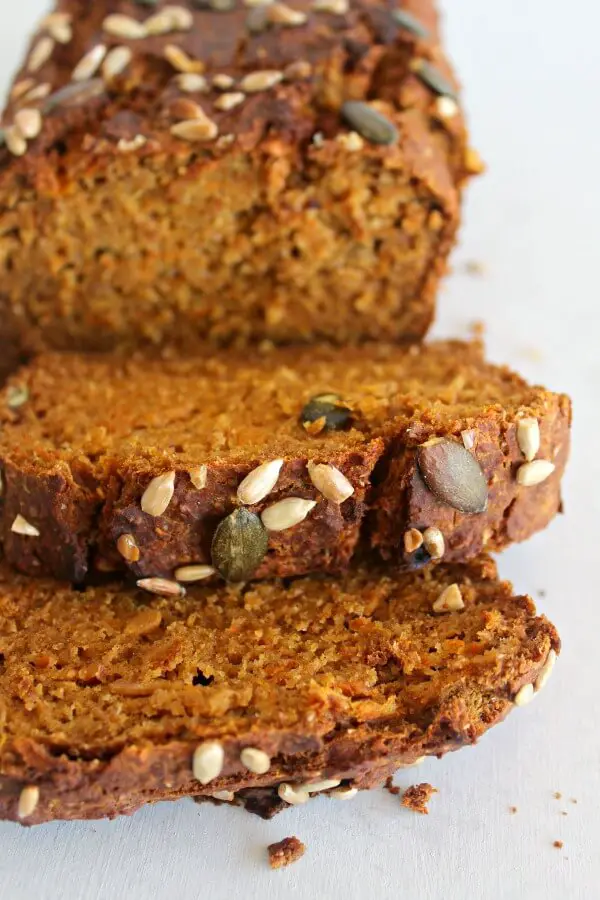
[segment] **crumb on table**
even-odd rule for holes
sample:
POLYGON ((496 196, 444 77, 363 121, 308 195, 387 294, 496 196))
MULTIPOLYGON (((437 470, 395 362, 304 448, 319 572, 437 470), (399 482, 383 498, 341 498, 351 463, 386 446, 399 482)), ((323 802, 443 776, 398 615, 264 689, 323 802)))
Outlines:
POLYGON ((400 795, 401 789, 393 784, 393 776, 391 776, 386 779, 385 785, 385 789, 391 794, 395 796, 400 795))
POLYGON ((509 811, 511 814, 515 814, 518 812, 518 808, 515 806, 509 806, 509 811))
POLYGON ((575 798, 570 798, 570 802, 574 804, 577 804, 578 802, 579 801, 575 798))
POLYGON ((560 800, 558 799, 562 799, 562 793, 558 791, 555 791, 553 795, 555 799, 560 800))
POLYGON ((466 274, 474 276, 483 276, 486 270, 484 263, 477 260, 467 260, 464 264, 464 270, 466 274))
POLYGON ((287 837, 280 841, 272 844, 268 846, 269 864, 272 869, 277 869, 285 867, 293 863, 299 859, 304 855, 306 847, 297 837, 287 837))
POLYGON ((558 849, 562 849, 564 845, 562 841, 558 840, 556 840, 553 842, 553 846, 558 849))
POLYGON ((427 804, 433 794, 439 792, 430 783, 422 783, 409 787, 404 793, 401 803, 404 807, 421 814, 429 814, 427 804))
POLYGON ((474 338, 482 338, 485 333, 485 323, 481 320, 474 320, 469 327, 470 332, 474 338))

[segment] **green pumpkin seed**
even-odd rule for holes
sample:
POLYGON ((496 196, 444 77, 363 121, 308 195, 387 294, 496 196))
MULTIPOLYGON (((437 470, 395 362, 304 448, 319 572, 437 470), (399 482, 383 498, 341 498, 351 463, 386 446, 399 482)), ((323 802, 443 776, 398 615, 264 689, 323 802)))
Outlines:
POLYGON ((266 555, 268 543, 268 534, 259 516, 243 508, 239 508, 223 519, 217 528, 212 543, 212 561, 214 566, 227 581, 234 582, 244 581, 251 577, 266 555))
POLYGON ((360 101, 346 101, 341 108, 341 116, 348 124, 364 138, 374 144, 389 145, 397 142, 399 138, 398 130, 393 123, 367 103, 360 101))
POLYGON ((340 431, 350 427, 352 419, 351 410, 343 404, 340 397, 336 394, 322 394, 311 398, 302 410, 300 421, 303 426, 324 418, 324 426, 322 430, 333 431, 340 431))
POLYGON ((426 60, 422 60, 416 70, 416 75, 420 78, 423 83, 439 95, 447 96, 458 102, 458 96, 453 86, 443 74, 434 66, 426 60))
POLYGON ((482 513, 487 508, 488 488, 484 474, 477 460, 463 445, 451 440, 441 440, 420 446, 417 450, 417 461, 420 472, 427 487, 435 497, 453 508, 466 513, 482 513))
POLYGON ((424 39, 430 38, 430 31, 415 17, 410 12, 398 9, 391 12, 392 17, 398 26, 408 31, 417 37, 424 39))

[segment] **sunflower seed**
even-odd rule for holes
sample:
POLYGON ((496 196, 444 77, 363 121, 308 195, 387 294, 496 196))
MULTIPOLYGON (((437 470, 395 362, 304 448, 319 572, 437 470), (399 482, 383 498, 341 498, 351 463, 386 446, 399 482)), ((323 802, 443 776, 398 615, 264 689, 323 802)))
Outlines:
POLYGON ((312 501, 299 498, 292 497, 280 501, 276 503, 264 510, 261 517, 266 530, 276 532, 283 531, 295 526, 305 520, 310 511, 316 506, 316 501, 312 501))
POLYGON ((481 513, 487 508, 488 488, 484 474, 477 460, 462 444, 446 439, 440 439, 425 444, 419 447, 416 455, 418 467, 427 487, 437 499, 456 509, 465 513, 481 513))
POLYGON ((399 132, 393 123, 367 103, 360 101, 346 101, 341 108, 341 116, 348 124, 364 138, 374 144, 388 145, 399 142, 399 132))
POLYGON ((212 543, 212 562, 216 569, 227 581, 236 582, 247 580, 259 566, 267 552, 268 534, 260 518, 242 507, 234 511, 222 521, 217 528, 212 543))
POLYGON ((364 139, 357 133, 359 132, 352 132, 339 134, 336 139, 337 143, 344 147, 344 148, 350 152, 357 152, 364 148, 364 139))
POLYGON ((331 791, 329 796, 336 799, 341 800, 347 800, 354 799, 358 793, 358 789, 354 787, 347 786, 338 788, 331 791))
POLYGON ((232 92, 230 93, 226 93, 217 98, 214 104, 215 108, 224 111, 228 111, 240 105, 246 98, 246 94, 239 92, 232 92))
POLYGON ((32 815, 37 807, 39 802, 40 792, 38 786, 30 785, 23 788, 20 793, 17 808, 17 817, 22 820, 32 815))
POLYGON ((313 484, 322 495, 328 500, 337 504, 341 504, 355 493, 352 485, 340 470, 329 464, 318 464, 308 461, 308 470, 309 476, 313 484))
POLYGON ((536 486, 545 481, 555 470, 555 465, 547 460, 539 459, 535 459, 520 466, 516 475, 517 482, 524 487, 536 486))
POLYGON ((318 793, 338 787, 341 783, 341 779, 325 779, 317 782, 309 782, 301 785, 300 789, 309 793, 318 793))
POLYGON ((424 546, 432 560, 440 559, 444 556, 445 548, 445 541, 442 532, 437 527, 428 527, 423 533, 424 546))
POLYGON ((105 80, 109 81, 123 73, 133 58, 133 53, 129 47, 125 46, 118 46, 110 50, 102 65, 102 74, 105 80))
POLYGON ((192 583, 204 580, 215 574, 216 570, 211 565, 190 565, 177 568, 174 573, 175 579, 179 582, 192 583))
POLYGON ((438 69, 426 60, 419 60, 415 66, 415 73, 425 85, 438 94, 449 97, 458 102, 457 93, 452 85, 438 69))
POLYGON ((52 89, 52 85, 48 82, 44 82, 37 85, 27 92, 23 99, 27 102, 32 102, 46 98, 50 93, 52 89))
POLYGON ((134 536, 130 534, 122 534, 117 541, 117 549, 120 554, 126 561, 136 563, 140 558, 140 550, 134 536))
POLYGON ((277 483, 283 463, 283 459, 278 459, 261 464, 247 475, 240 484, 237 490, 237 497, 240 503, 247 505, 253 505, 258 503, 271 493, 277 483))
POLYGON ((73 36, 72 25, 72 18, 69 14, 63 13, 54 13, 47 16, 41 23, 41 27, 48 31, 52 38, 57 42, 62 44, 66 44, 70 42, 73 36))
POLYGON ((307 61, 303 60, 299 60, 288 65, 283 71, 283 73, 285 80, 290 81, 303 80, 308 78, 312 75, 313 69, 312 65, 307 61))
POLYGON ((424 541, 424 536, 418 529, 412 528, 404 533, 403 539, 404 549, 408 554, 412 554, 422 546, 424 541))
POLYGON ((115 37, 132 40, 137 40, 147 37, 148 32, 144 24, 129 16, 121 14, 110 14, 103 20, 102 27, 105 32, 115 37))
POLYGON ((240 757, 242 763, 247 769, 255 774, 261 775, 266 773, 270 768, 271 764, 271 758, 262 750, 250 747, 242 750, 240 757))
POLYGON ((464 603, 461 591, 457 584, 451 584, 441 592, 439 596, 433 604, 433 611, 437 613, 441 613, 457 611, 464 609, 464 603))
POLYGON ((121 153, 132 153, 146 145, 148 139, 143 135, 139 134, 131 139, 120 138, 117 144, 117 151, 121 153))
POLYGON ((32 537, 40 537, 40 531, 26 520, 20 513, 15 518, 12 524, 11 531, 16 534, 32 537))
POLYGON ((235 0, 208 0, 208 6, 213 10, 219 12, 229 12, 235 8, 235 0))
POLYGON ((39 39, 32 49, 27 62, 27 70, 30 72, 36 72, 43 67, 52 55, 55 47, 55 42, 51 37, 47 36, 39 39))
POLYGON ((307 19, 306 13, 295 10, 283 3, 275 2, 267 7, 267 20, 273 24, 279 24, 286 27, 293 27, 300 26, 306 23, 307 19))
POLYGON ((235 79, 228 75, 223 73, 219 73, 214 75, 212 79, 212 83, 215 88, 226 91, 232 88, 235 83, 235 79))
POLYGON ((475 431, 471 429, 461 431, 461 436, 463 443, 464 447, 468 450, 474 449, 476 437, 475 431))
POLYGON ((176 76, 175 81, 178 87, 183 91, 187 93, 207 93, 209 89, 208 83, 205 77, 199 74, 188 72, 176 76))
POLYGON ((310 794, 306 791, 287 783, 283 783, 278 786, 278 795, 282 800, 290 805, 298 805, 306 803, 310 798, 310 794))
POLYGON ((424 39, 430 38, 430 32, 417 18, 407 11, 397 9, 392 11, 391 15, 398 26, 408 31, 417 37, 424 39))
POLYGON ((527 684, 520 688, 520 689, 515 696, 514 700, 514 704, 519 707, 526 705, 534 699, 535 693, 533 684, 527 684))
POLYGON ((170 503, 174 494, 176 473, 171 471, 158 476, 151 480, 144 492, 141 499, 141 508, 143 512, 155 517, 163 515, 170 503))
POLYGON ((166 6, 154 15, 148 18, 145 23, 145 29, 147 34, 153 36, 157 36, 176 31, 189 31, 193 26, 193 15, 190 10, 181 6, 166 6))
POLYGON ((212 742, 206 742, 197 747, 193 756, 192 769, 194 777, 203 785, 206 785, 218 777, 221 773, 223 768, 225 757, 224 749, 220 743, 211 741, 212 742))
POLYGON ((136 584, 139 588, 156 595, 166 597, 181 597, 185 596, 185 590, 179 583, 167 579, 150 577, 137 580, 136 584))
POLYGON ((343 404, 340 397, 335 394, 321 394, 310 399, 301 412, 300 421, 305 429, 312 423, 323 423, 320 430, 333 431, 340 431, 350 427, 352 420, 351 410, 343 404))
POLYGON ((163 55, 168 62, 178 71, 182 73, 197 74, 201 64, 196 60, 192 59, 183 49, 176 45, 172 44, 167 44, 164 48, 163 55))
POLYGON ((85 54, 76 66, 72 73, 72 80, 78 82, 87 80, 95 75, 106 55, 107 51, 106 45, 102 44, 98 44, 85 54))
POLYGON ((551 649, 543 667, 535 682, 535 692, 540 691, 546 684, 551 674, 555 664, 557 656, 555 651, 551 649))
POLYGON ((21 157, 27 152, 27 143, 19 128, 15 125, 6 127, 3 133, 4 135, 4 140, 9 151, 14 157, 21 157))
POLYGON ((451 97, 443 95, 436 99, 434 110, 436 116, 442 120, 448 120, 454 118, 458 113, 460 108, 456 100, 451 97))
POLYGON ((6 402, 9 409, 15 410, 23 406, 29 400, 29 389, 24 385, 17 384, 9 386, 7 390, 7 397, 6 402))
POLYGON ((197 490, 201 490, 205 488, 207 483, 208 467, 205 465, 191 468, 188 472, 189 477, 192 484, 197 490))
POLYGON ((218 135, 218 127, 214 122, 207 118, 184 121, 173 125, 170 130, 173 136, 189 142, 201 142, 213 140, 218 135))
POLYGON ((10 93, 10 99, 15 100, 28 93, 36 84, 34 78, 26 78, 15 83, 10 93))
POLYGON ((540 447, 540 430, 538 420, 532 417, 520 419, 517 424, 517 441, 519 448, 527 461, 531 461, 535 459, 540 447))
POLYGON ((210 795, 212 798, 225 802, 232 802, 235 798, 235 794, 231 791, 224 790, 222 791, 218 791, 210 795))
POLYGON ((283 77, 281 72, 273 70, 261 70, 246 75, 242 80, 240 84, 241 89, 247 93, 254 93, 270 89, 279 83, 283 77))
POLYGON ((318 12, 324 12, 336 15, 343 15, 347 13, 349 9, 349 4, 348 0, 313 0, 313 9, 318 12))
POLYGON ((184 97, 178 97, 173 100, 169 107, 169 114, 175 118, 182 120, 206 120, 206 116, 201 106, 190 98, 184 97))

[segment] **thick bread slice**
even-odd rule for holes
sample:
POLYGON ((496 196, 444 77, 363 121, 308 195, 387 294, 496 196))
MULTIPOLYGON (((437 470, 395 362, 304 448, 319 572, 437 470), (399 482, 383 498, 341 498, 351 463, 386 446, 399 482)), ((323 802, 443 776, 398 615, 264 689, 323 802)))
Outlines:
POLYGON ((415 573, 393 576, 374 569, 355 569, 341 580, 316 578, 233 587, 197 588, 180 599, 155 598, 119 586, 89 588, 82 594, 50 581, 33 581, 0 569, 0 624, 2 740, 0 748, 0 816, 30 824, 56 819, 95 818, 132 812, 144 803, 187 796, 235 798, 256 809, 268 788, 289 802, 305 799, 307 782, 315 791, 339 786, 365 788, 382 782, 395 768, 469 744, 544 685, 560 646, 557 633, 547 619, 536 617, 532 600, 513 596, 510 584, 498 582, 494 562, 484 557, 466 567, 442 565, 415 573))
POLYGON ((191 361, 121 363, 112 357, 43 356, 15 375, 0 398, 0 463, 5 488, 0 499, 0 533, 8 560, 23 571, 83 582, 95 568, 104 571, 129 567, 136 578, 172 577, 181 566, 214 564, 230 580, 344 570, 358 547, 374 546, 383 557, 413 568, 441 555, 447 561, 461 561, 523 539, 547 525, 560 507, 560 480, 568 456, 570 409, 569 398, 529 385, 511 371, 485 363, 479 345, 450 342, 406 350, 388 345, 336 350, 316 347, 249 354, 222 353, 191 361), (314 395, 338 395, 309 405, 314 395), (274 464, 243 482, 259 465, 274 464))

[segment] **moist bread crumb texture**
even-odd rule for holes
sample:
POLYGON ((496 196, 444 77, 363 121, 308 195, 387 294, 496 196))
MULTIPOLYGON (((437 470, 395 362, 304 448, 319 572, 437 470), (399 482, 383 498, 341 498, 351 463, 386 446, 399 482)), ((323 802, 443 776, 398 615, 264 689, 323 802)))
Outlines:
POLYGON ((454 76, 440 46, 433 0, 409 0, 397 11, 376 0, 316 4, 305 0, 256 8, 236 0, 220 11, 187 1, 156 8, 145 3, 60 0, 54 13, 41 21, 12 87, 0 125, 0 202, 3 224, 0 240, 0 333, 14 359, 46 348, 129 351, 140 346, 195 351, 207 338, 216 342, 382 339, 419 340, 432 320, 435 290, 458 226, 462 185, 481 165, 469 149, 454 76))
POLYGON ((278 869, 289 865, 297 861, 305 854, 306 847, 297 837, 293 836, 272 844, 268 848, 269 864, 272 869, 278 869))
POLYGON ((485 363, 479 344, 447 342, 407 350, 384 344, 351 350, 321 347, 273 350, 252 356, 228 351, 185 361, 139 361, 68 354, 42 356, 17 373, 0 396, 0 527, 7 560, 24 572, 83 582, 95 574, 126 569, 150 591, 176 597, 194 580, 233 581, 346 569, 355 553, 371 549, 387 561, 414 569, 433 560, 460 561, 523 539, 548 524, 560 507, 560 481, 569 448, 570 404, 566 397, 529 385, 511 371, 485 363))
POLYGON ((191 796, 241 803, 270 815, 264 791, 277 796, 282 809, 328 792, 334 800, 352 798, 354 791, 384 783, 397 767, 470 744, 515 706, 515 698, 526 683, 538 690, 550 656, 560 649, 554 626, 536 614, 532 600, 512 595, 511 585, 497 581, 494 563, 483 557, 468 566, 441 566, 398 576, 371 568, 354 569, 340 580, 317 577, 252 585, 192 588, 186 597, 165 599, 115 585, 77 592, 50 580, 31 580, 0 568, 0 650, 3 660, 0 701, 3 716, 0 755, 0 816, 30 824, 56 819, 93 818, 128 813, 151 801, 191 796), (436 599, 450 584, 459 584, 465 608, 440 615, 432 611, 436 599))

